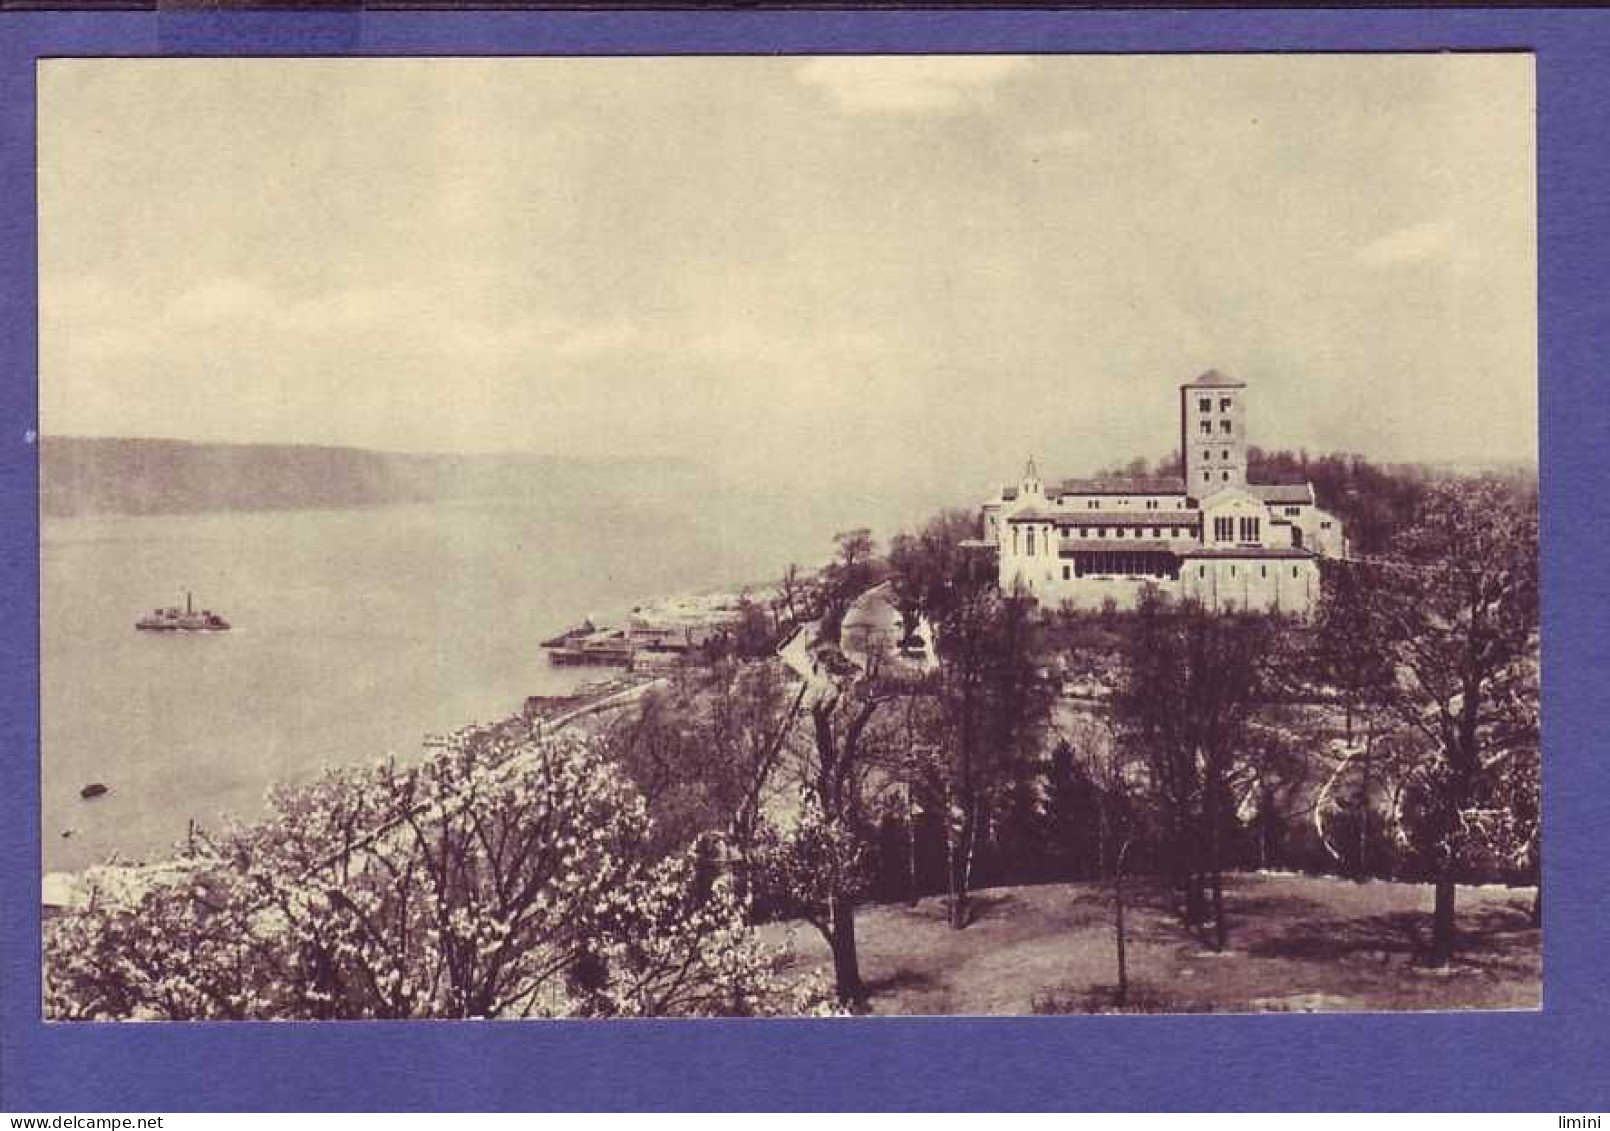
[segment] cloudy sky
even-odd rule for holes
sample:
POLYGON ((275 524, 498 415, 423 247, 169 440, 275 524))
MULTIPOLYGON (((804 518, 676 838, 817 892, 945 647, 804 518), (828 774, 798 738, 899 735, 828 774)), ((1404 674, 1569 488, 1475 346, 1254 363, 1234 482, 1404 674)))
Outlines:
POLYGON ((1534 105, 1531 58, 1506 56, 792 58, 579 60, 52 60, 41 67, 41 428, 47 433, 345 444, 392 449, 685 452, 737 476, 782 476, 802 485, 929 480, 976 496, 1035 452, 1052 474, 1069 475, 1174 444, 1176 385, 1213 366, 1249 382, 1254 442, 1430 461, 1536 457, 1534 105))

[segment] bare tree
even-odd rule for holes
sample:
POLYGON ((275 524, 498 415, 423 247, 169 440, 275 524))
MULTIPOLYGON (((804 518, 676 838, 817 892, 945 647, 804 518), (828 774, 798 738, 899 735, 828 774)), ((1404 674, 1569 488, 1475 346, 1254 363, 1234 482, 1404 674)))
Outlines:
POLYGON ((1034 605, 1021 594, 1003 596, 988 584, 956 587, 938 629, 939 670, 932 683, 934 735, 918 778, 930 804, 942 815, 946 838, 951 927, 960 929, 970 924, 973 869, 980 841, 1007 786, 1042 760, 1046 725, 1053 694, 1038 653, 1038 628, 1034 605))
POLYGON ((879 581, 883 574, 882 564, 878 558, 876 543, 868 529, 859 528, 835 534, 836 556, 822 571, 820 579, 820 637, 826 641, 836 641, 844 617, 855 598, 879 581))
POLYGON ((1122 739, 1147 761, 1152 792, 1166 823, 1167 857, 1174 884, 1182 894, 1184 920, 1194 926, 1212 917, 1212 944, 1221 951, 1228 943, 1228 927, 1224 909, 1223 876, 1227 860, 1226 834, 1234 822, 1233 786, 1236 774, 1250 756, 1249 724, 1261 701, 1271 637, 1267 619, 1257 614, 1212 612, 1193 602, 1171 607, 1153 592, 1141 600, 1126 644, 1124 677, 1111 705, 1122 739))
POLYGON ((1132 765, 1124 747, 1115 738, 1110 727, 1100 720, 1088 717, 1075 725, 1061 727, 1063 744, 1094 790, 1103 876, 1110 875, 1105 865, 1110 861, 1116 976, 1115 1005, 1123 1009, 1128 1003, 1129 989, 1126 873, 1132 851, 1147 833, 1139 767, 1132 765))
POLYGON ((809 737, 798 750, 802 807, 794 824, 784 835, 772 860, 773 881, 795 900, 831 948, 835 986, 839 1000, 849 1004, 864 997, 856 935, 856 910, 869 882, 868 836, 874 820, 875 791, 889 780, 886 770, 888 751, 881 725, 885 707, 901 694, 875 671, 852 673, 819 685, 808 701, 809 737))
POLYGON ((1406 791, 1407 826, 1412 839, 1425 855, 1436 882, 1431 959, 1444 966, 1454 954, 1456 882, 1493 829, 1504 827, 1503 771, 1512 755, 1537 747, 1538 555, 1536 498, 1493 480, 1462 480, 1436 484, 1427 491, 1417 522, 1400 533, 1381 564, 1363 568, 1381 596, 1372 626, 1396 673, 1390 700, 1401 721, 1422 738, 1424 754, 1406 791))
POLYGON ((696 722, 699 735, 708 747, 703 761, 710 769, 710 788, 715 811, 726 815, 724 834, 736 857, 740 889, 746 897, 752 889, 766 801, 778 784, 779 771, 810 687, 802 681, 793 691, 784 683, 776 661, 724 666, 713 671, 696 722))

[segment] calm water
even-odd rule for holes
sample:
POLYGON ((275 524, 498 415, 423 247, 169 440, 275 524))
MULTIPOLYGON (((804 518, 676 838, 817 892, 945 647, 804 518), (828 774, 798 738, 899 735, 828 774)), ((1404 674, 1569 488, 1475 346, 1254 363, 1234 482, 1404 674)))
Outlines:
POLYGON ((118 852, 127 858, 155 857, 184 835, 189 819, 215 825, 220 813, 258 813, 270 781, 306 778, 325 765, 416 753, 422 734, 514 713, 526 695, 557 692, 602 673, 550 668, 538 641, 589 613, 612 616, 651 596, 776 575, 786 553, 822 543, 815 532, 786 548, 776 538, 740 539, 710 521, 668 517, 660 508, 627 504, 561 504, 523 501, 400 506, 340 511, 45 520, 41 536, 43 862, 45 870, 76 869, 118 852), (184 588, 232 622, 234 631, 213 635, 136 633, 132 623, 152 607, 182 601, 184 588), (111 793, 86 802, 78 791, 92 780, 107 783, 111 793))

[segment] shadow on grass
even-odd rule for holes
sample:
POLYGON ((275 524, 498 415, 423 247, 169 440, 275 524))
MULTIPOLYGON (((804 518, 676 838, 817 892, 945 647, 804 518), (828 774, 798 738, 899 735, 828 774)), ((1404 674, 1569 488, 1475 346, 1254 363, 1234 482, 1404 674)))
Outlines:
POLYGON ((1357 919, 1341 920, 1317 918, 1301 922, 1277 935, 1255 941, 1247 947, 1249 954, 1262 957, 1325 961, 1375 959, 1384 964, 1395 958, 1416 959, 1428 953, 1430 916, 1420 912, 1393 912, 1357 919))
POLYGON ((1019 903, 1018 899, 1011 893, 986 889, 972 894, 967 901, 966 925, 971 925, 987 918, 1011 915, 1019 903))
POLYGON ((882 977, 863 980, 863 990, 866 997, 905 991, 925 991, 934 989, 940 984, 933 974, 923 971, 902 968, 882 977))
POLYGON ((1259 893, 1255 894, 1231 890, 1226 892, 1226 909, 1232 930, 1237 925, 1257 923, 1261 921, 1287 919, 1301 921, 1314 921, 1332 913, 1325 904, 1303 896, 1259 893))

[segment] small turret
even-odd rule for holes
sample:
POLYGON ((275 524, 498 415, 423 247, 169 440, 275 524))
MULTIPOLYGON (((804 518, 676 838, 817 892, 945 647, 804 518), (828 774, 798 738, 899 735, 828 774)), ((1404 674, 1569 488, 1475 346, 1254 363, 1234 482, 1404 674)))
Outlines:
POLYGON ((1020 483, 1020 497, 1024 498, 1043 499, 1043 487, 1040 480, 1035 459, 1032 455, 1028 458, 1020 483))

